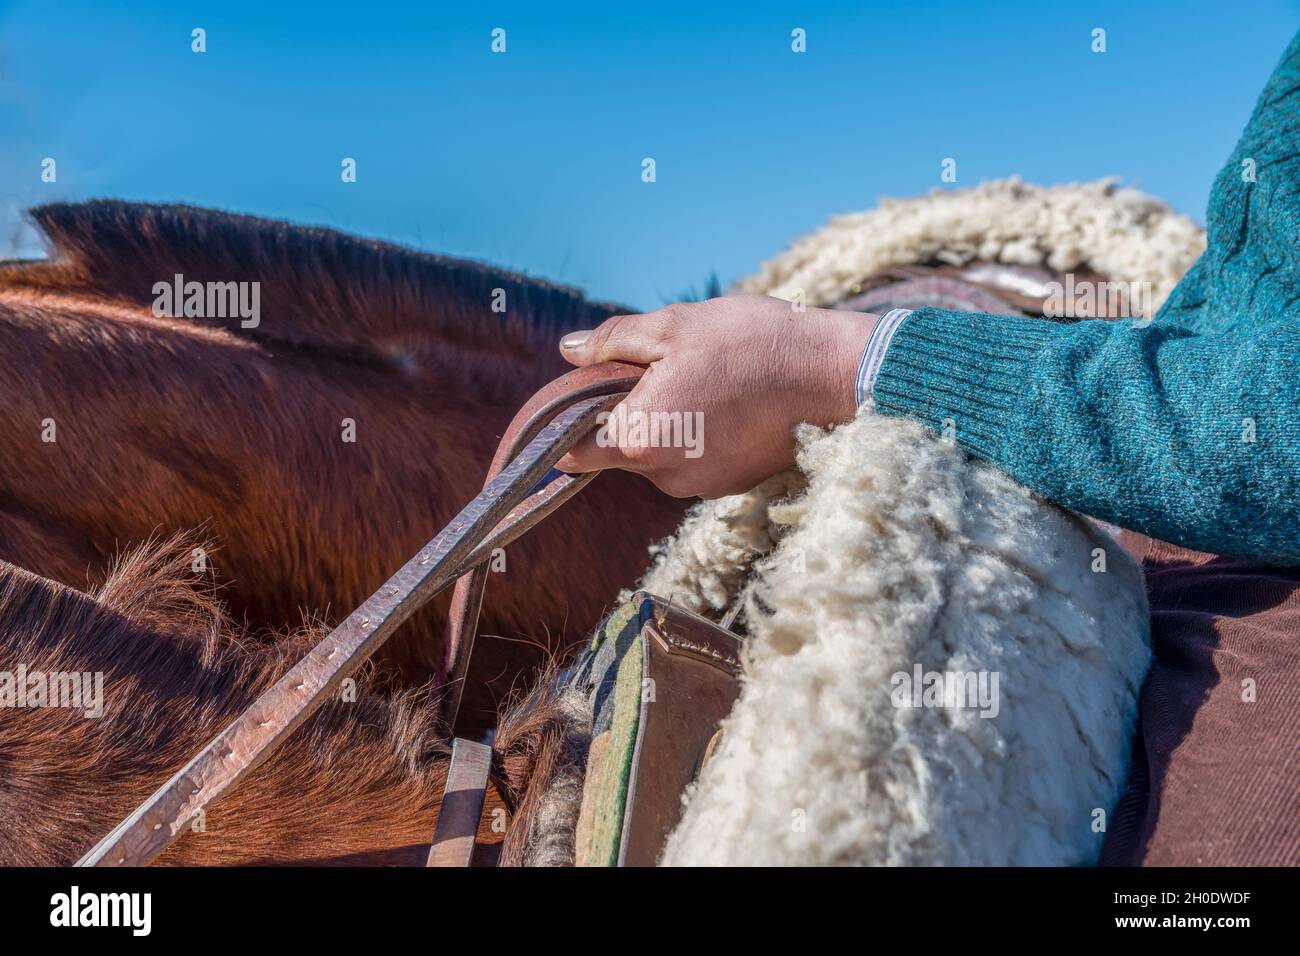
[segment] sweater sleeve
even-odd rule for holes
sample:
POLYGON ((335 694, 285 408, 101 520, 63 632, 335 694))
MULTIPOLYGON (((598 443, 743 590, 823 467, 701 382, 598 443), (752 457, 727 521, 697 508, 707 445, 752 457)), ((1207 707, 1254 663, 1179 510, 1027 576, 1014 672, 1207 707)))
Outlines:
POLYGON ((1063 325, 1038 319, 960 313, 928 308, 914 312, 895 334, 874 389, 878 410, 916 416, 1051 500, 1118 525, 1198 550, 1251 555, 1284 563, 1300 563, 1300 326, 1291 321, 1202 332, 1171 324, 1139 324, 1092 321, 1063 325))
POLYGON ((874 396, 878 411, 916 416, 1051 500, 1107 521, 1197 550, 1248 555, 1283 563, 1300 563, 1300 253, 1300 38, 1297 34, 1267 85, 1236 149, 1215 181, 1207 216, 1207 249, 1151 323, 1084 321, 1070 325, 1029 318, 959 313, 932 308, 916 310, 897 328, 876 378, 874 396))

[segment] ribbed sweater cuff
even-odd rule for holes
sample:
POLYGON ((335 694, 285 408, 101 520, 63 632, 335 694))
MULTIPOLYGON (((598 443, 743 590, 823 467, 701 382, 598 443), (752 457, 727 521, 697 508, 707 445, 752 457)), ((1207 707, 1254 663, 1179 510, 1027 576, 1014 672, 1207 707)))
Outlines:
POLYGON ((996 462, 1009 441, 1014 442, 1031 370, 1042 348, 1064 328, 1060 324, 1037 318, 958 312, 929 307, 914 311, 895 332, 875 383, 874 398, 877 411, 916 417, 943 434, 953 434, 958 443, 976 456, 996 462))

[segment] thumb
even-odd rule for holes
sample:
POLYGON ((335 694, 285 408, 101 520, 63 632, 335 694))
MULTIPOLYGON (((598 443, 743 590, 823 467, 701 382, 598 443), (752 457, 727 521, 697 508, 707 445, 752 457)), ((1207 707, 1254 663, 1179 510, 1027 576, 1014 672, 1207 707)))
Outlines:
POLYGON ((644 314, 611 317, 595 329, 571 332, 561 339, 560 350, 565 359, 577 366, 586 366, 606 361, 617 360, 643 365, 662 359, 664 354, 663 323, 644 314))

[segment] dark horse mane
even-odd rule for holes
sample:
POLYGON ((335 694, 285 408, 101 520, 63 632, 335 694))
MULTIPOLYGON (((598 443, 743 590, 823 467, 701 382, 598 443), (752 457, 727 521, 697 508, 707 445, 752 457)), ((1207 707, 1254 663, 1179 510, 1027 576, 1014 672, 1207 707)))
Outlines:
POLYGON ((0 263, 0 287, 106 299, 137 306, 153 302, 152 286, 181 272, 187 281, 260 281, 264 322, 255 329, 240 329, 237 321, 223 326, 251 338, 311 350, 334 350, 352 358, 389 359, 407 341, 432 334, 468 346, 510 352, 552 350, 558 335, 624 309, 614 304, 588 301, 578 290, 472 261, 418 251, 329 229, 184 205, 97 200, 77 203, 52 203, 31 209, 29 215, 45 235, 52 259, 0 263), (505 312, 491 310, 498 288, 505 293, 505 312))

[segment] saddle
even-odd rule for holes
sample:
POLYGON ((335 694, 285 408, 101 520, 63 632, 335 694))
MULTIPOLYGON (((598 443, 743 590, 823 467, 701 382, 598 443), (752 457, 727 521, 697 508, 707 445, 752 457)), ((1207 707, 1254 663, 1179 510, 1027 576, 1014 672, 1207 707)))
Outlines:
MULTIPOLYGON (((482 491, 428 544, 159 789, 84 856, 76 865, 143 866, 157 857, 209 803, 235 787, 297 729, 418 608, 454 583, 444 667, 443 723, 454 731, 472 653, 492 554, 531 529, 589 483, 596 474, 568 475, 552 467, 638 382, 643 367, 613 362, 572 371, 547 385, 523 406, 502 437, 482 491)), ((577 862, 598 865, 653 865, 681 812, 681 796, 717 744, 720 724, 739 694, 739 638, 730 631, 655 596, 640 591, 610 615, 580 658, 564 673, 564 681, 588 700, 593 721, 579 829, 577 862)), ((492 771, 492 749, 485 743, 455 736, 444 796, 431 839, 428 866, 465 866, 475 860, 475 840, 492 771)))

